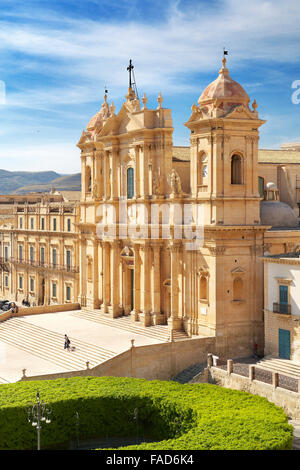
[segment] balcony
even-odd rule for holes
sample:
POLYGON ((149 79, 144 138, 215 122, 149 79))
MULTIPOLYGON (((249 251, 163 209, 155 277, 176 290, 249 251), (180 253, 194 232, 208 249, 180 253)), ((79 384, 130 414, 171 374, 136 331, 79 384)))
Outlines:
POLYGON ((285 314, 286 315, 291 315, 291 305, 289 304, 287 304, 273 303, 273 313, 285 314))
POLYGON ((10 258, 10 261, 15 264, 26 266, 31 266, 37 268, 46 269, 48 270, 52 269, 60 271, 64 271, 72 273, 78 273, 79 271, 79 267, 77 266, 71 266, 68 264, 61 265, 56 263, 45 263, 44 261, 40 261, 28 260, 22 259, 10 258))

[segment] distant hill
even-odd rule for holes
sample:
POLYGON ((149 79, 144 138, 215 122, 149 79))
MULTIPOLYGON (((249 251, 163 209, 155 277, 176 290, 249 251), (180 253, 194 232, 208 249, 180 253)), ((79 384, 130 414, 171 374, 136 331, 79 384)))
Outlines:
POLYGON ((73 190, 80 191, 81 187, 81 175, 80 173, 69 175, 61 175, 54 171, 35 172, 15 171, 0 170, 0 194, 24 194, 28 192, 48 192, 53 188, 60 190, 73 190))
POLYGON ((59 176, 51 181, 41 184, 31 184, 18 188, 13 194, 25 194, 31 192, 49 192, 53 188, 59 191, 81 191, 81 172, 76 174, 59 176))

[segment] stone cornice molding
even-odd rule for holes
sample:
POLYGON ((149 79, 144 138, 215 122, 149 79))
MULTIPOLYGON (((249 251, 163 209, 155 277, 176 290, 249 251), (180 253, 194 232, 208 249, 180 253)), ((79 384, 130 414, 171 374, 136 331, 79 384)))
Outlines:
POLYGON ((271 263, 283 264, 290 265, 300 265, 300 259, 296 258, 274 258, 263 256, 261 257, 260 257, 263 261, 271 263))
POLYGON ((224 255, 225 251, 226 251, 226 247, 224 246, 206 246, 210 252, 211 255, 214 256, 220 256, 224 255))

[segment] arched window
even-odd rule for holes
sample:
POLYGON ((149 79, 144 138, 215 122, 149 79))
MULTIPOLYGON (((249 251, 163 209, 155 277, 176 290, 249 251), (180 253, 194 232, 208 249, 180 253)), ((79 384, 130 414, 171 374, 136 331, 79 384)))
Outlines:
POLYGON ((232 157, 231 162, 231 184, 242 184, 242 158, 238 155, 234 154, 232 157))
POLYGON ((130 166, 127 170, 127 198, 130 199, 134 197, 134 169, 131 167, 130 166))
POLYGON ((241 278, 235 278, 233 282, 233 300, 236 301, 242 300, 243 296, 243 282, 241 278))
POLYGON ((207 278, 205 276, 201 276, 200 279, 200 299, 203 300, 208 300, 207 289, 207 278))

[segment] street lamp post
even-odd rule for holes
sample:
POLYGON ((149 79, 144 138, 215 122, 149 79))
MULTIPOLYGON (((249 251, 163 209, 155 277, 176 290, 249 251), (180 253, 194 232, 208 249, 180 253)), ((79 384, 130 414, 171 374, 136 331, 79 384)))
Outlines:
POLYGON ((37 389, 37 393, 36 398, 37 399, 36 403, 31 403, 27 411, 28 415, 28 422, 31 422, 33 426, 37 428, 37 450, 40 450, 40 439, 41 421, 45 421, 48 425, 51 421, 49 417, 51 413, 51 408, 42 401, 40 401, 39 389, 37 389))

